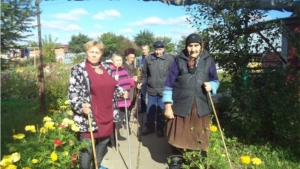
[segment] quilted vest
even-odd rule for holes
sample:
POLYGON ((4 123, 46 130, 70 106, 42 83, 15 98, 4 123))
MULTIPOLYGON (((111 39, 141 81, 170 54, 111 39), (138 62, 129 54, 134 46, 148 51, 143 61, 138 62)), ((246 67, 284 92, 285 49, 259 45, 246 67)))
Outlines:
POLYGON ((186 117, 191 113, 193 99, 196 101, 197 109, 198 116, 201 117, 210 114, 212 109, 210 101, 204 88, 203 83, 209 81, 209 71, 211 63, 213 59, 208 53, 208 52, 204 50, 200 57, 200 60, 197 66, 196 70, 194 74, 189 73, 188 66, 187 62, 191 59, 182 52, 175 60, 178 66, 179 72, 177 79, 173 88, 173 92, 172 96, 173 100, 173 104, 172 106, 174 114, 179 116, 186 117))

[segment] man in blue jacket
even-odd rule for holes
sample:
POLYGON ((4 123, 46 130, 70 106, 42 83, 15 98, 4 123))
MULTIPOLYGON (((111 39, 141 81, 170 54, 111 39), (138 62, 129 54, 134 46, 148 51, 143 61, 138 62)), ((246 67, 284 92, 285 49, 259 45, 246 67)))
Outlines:
POLYGON ((164 104, 162 101, 162 97, 164 84, 171 64, 173 62, 173 58, 169 55, 164 52, 164 42, 160 41, 153 42, 154 52, 146 57, 144 65, 142 69, 142 86, 147 85, 148 99, 147 112, 146 110, 147 115, 147 119, 145 124, 147 128, 143 133, 142 131, 142 136, 144 136, 155 132, 155 122, 157 126, 157 137, 164 137, 164 116, 162 112, 165 109, 164 104))

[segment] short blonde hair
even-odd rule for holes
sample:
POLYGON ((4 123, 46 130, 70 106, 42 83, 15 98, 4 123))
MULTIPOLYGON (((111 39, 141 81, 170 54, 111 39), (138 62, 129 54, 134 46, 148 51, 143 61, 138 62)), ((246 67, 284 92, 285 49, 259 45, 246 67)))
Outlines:
POLYGON ((86 51, 92 47, 96 47, 99 48, 99 49, 102 53, 104 50, 104 44, 102 42, 98 42, 93 40, 92 41, 88 41, 88 42, 84 44, 85 51, 86 51))

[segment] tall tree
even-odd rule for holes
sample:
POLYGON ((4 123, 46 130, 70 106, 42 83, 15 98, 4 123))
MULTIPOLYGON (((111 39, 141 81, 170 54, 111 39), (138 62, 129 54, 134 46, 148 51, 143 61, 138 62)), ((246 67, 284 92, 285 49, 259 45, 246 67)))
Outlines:
POLYGON ((78 35, 72 35, 71 37, 71 41, 69 43, 69 48, 70 52, 74 53, 78 53, 85 52, 84 45, 87 42, 91 40, 93 40, 87 36, 87 35, 79 33, 78 35))
POLYGON ((185 49, 185 42, 186 36, 182 36, 181 38, 182 39, 178 41, 175 48, 175 53, 178 54, 181 52, 182 52, 183 49, 185 49))
POLYGON ((165 51, 166 53, 170 53, 174 54, 175 53, 174 49, 175 51, 175 43, 173 43, 171 38, 169 37, 163 36, 159 36, 155 38, 155 41, 161 40, 160 41, 164 42, 165 46, 165 51))
POLYGON ((119 39, 118 42, 118 47, 117 52, 121 53, 123 57, 125 55, 124 53, 127 48, 134 48, 136 51, 136 55, 137 57, 140 53, 141 55, 141 50, 137 45, 127 38, 122 35, 119 35, 118 38, 119 39))
POLYGON ((108 32, 103 34, 99 37, 99 41, 102 41, 104 43, 105 47, 104 53, 103 56, 106 57, 110 57, 114 52, 118 51, 118 47, 119 41, 120 38, 116 35, 113 33, 108 32))
POLYGON ((28 33, 32 32, 32 28, 35 27, 32 23, 37 14, 35 6, 32 4, 32 0, 1 0, 1 53, 9 48, 19 47, 20 46, 16 43, 25 39, 30 36, 32 36, 28 33))
POLYGON ((152 47, 153 49, 152 44, 155 40, 153 32, 151 32, 148 30, 142 30, 144 31, 140 31, 135 37, 134 35, 134 42, 139 46, 145 45, 149 45, 149 46, 152 50, 152 47))
POLYGON ((58 42, 57 44, 57 39, 59 38, 55 38, 54 41, 52 37, 49 33, 48 37, 47 35, 44 36, 46 37, 42 39, 43 49, 43 54, 45 58, 44 58, 46 63, 51 63, 56 61, 55 48, 59 46, 58 42))

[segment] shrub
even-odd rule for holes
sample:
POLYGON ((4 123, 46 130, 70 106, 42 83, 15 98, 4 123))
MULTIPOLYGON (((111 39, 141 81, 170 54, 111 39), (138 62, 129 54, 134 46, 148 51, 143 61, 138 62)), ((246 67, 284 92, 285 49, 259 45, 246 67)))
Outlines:
POLYGON ((36 168, 78 168, 77 164, 79 152, 81 148, 86 148, 88 144, 86 142, 82 142, 77 139, 77 133, 79 129, 71 118, 72 116, 72 112, 69 107, 66 105, 63 105, 60 110, 49 110, 50 114, 44 117, 42 126, 31 124, 24 126, 25 132, 24 135, 23 131, 14 133, 12 137, 14 139, 8 145, 9 150, 12 155, 5 155, 2 160, 0 164, 3 167, 28 167, 33 169, 36 168))

